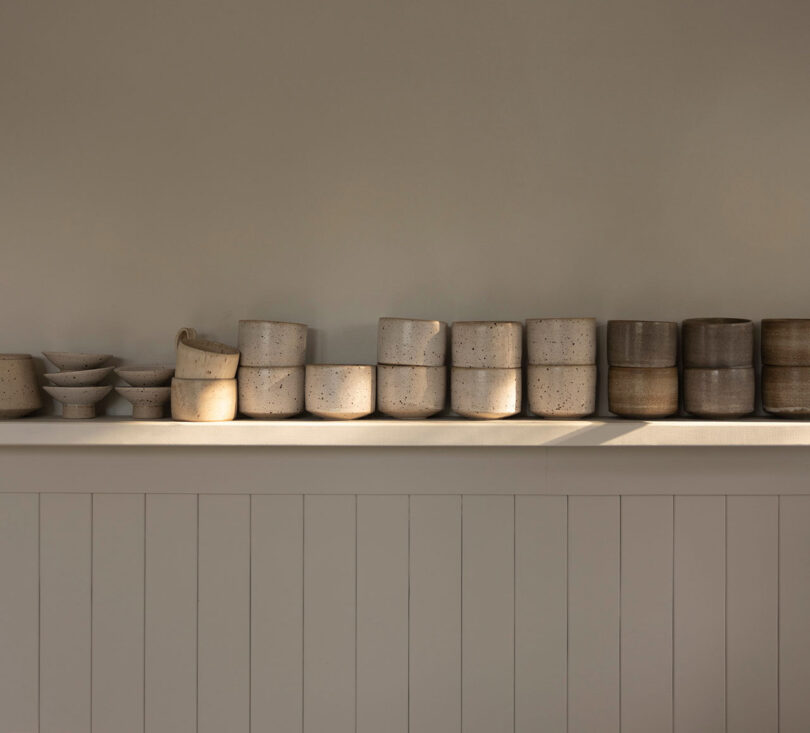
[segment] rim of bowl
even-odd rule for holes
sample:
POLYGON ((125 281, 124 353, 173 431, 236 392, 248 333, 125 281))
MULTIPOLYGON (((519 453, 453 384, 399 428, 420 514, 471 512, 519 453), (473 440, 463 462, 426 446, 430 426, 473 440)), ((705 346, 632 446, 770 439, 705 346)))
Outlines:
POLYGON ((590 321, 597 322, 597 317, 578 317, 570 316, 568 317, 537 317, 524 319, 526 323, 534 322, 553 321, 590 321))
POLYGON ((470 321, 457 321, 453 322, 452 326, 461 325, 515 325, 522 328, 524 322, 520 321, 516 321, 480 320, 472 320, 470 321))
POLYGON ((810 318, 766 318, 761 321, 762 324, 787 323, 797 324, 804 323, 810 323, 810 318))
POLYGON ((636 324, 659 325, 664 325, 668 326, 673 325, 677 326, 677 321, 655 320, 615 319, 607 321, 608 326, 613 323, 618 324, 636 324))
POLYGON ((268 323, 276 325, 287 325, 298 326, 308 328, 308 324, 297 322, 293 322, 279 321, 263 319, 241 319, 237 322, 240 324, 245 323, 268 323))
POLYGON ((350 363, 352 364, 340 363, 311 363, 305 365, 307 368, 312 367, 324 367, 328 368, 343 367, 349 367, 353 368, 362 367, 376 368, 377 364, 376 363, 370 364, 358 364, 350 363))
POLYGON ((706 318, 691 318, 683 321, 683 325, 697 325, 713 327, 720 326, 745 326, 753 323, 750 319, 736 318, 712 317, 706 318))
POLYGON ((402 317, 382 316, 384 317, 379 317, 378 321, 404 321, 424 323, 434 323, 442 325, 446 325, 446 322, 441 320, 435 319, 430 319, 414 318, 402 317))
POLYGON ((181 341, 181 345, 187 346, 191 349, 207 353, 211 353, 228 356, 236 355, 240 354, 239 350, 235 348, 220 342, 204 339, 189 339, 181 341))
POLYGON ((116 373, 127 372, 160 371, 169 370, 174 372, 175 366, 159 365, 132 365, 120 366, 115 368, 116 373))
MULTIPOLYGON (((521 371, 523 367, 468 367, 451 365, 451 369, 456 370, 478 371, 485 372, 508 372, 521 371)), ((538 366, 548 366, 546 365, 535 365, 538 366)), ((569 365, 572 366, 580 366, 578 365, 569 365)), ((591 366, 590 364, 585 366, 591 366)))
POLYGON ((28 354, 18 354, 11 353, 7 354, 0 354, 0 360, 16 360, 33 359, 32 355, 28 354))

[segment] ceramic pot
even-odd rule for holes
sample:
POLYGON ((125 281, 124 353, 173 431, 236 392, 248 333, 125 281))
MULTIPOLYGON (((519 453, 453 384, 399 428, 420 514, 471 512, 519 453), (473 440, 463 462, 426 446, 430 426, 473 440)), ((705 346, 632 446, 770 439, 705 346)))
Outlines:
POLYGON ((305 383, 305 405, 308 412, 321 417, 335 419, 356 419, 372 414, 376 408, 376 367, 372 365, 352 365, 308 364, 306 368, 305 383))
POLYGON ((596 408, 597 365, 528 365, 527 387, 530 412, 538 416, 549 418, 580 418, 593 414, 596 408))
POLYGON ((676 367, 638 368, 640 367, 609 367, 608 388, 609 411, 621 417, 644 419, 651 418, 661 418, 673 415, 678 412, 678 371, 676 367))
POLYGON ((452 327, 452 364, 457 367, 480 368, 517 368, 521 366, 522 358, 522 324, 517 322, 476 321, 454 323, 452 327))
POLYGON ((44 376, 56 386, 96 386, 101 382, 113 371, 113 367, 100 367, 102 368, 73 371, 64 371, 53 373, 46 373, 44 376))
POLYGON ((112 389, 112 386, 65 387, 55 386, 44 386, 43 389, 55 399, 63 405, 61 417, 69 419, 88 419, 96 417, 96 404, 106 397, 112 389))
POLYGON ((241 366, 238 371, 238 404, 239 412, 249 417, 259 419, 282 419, 300 414, 304 408, 304 366, 274 367, 255 367, 241 366))
POLYGON ((74 371, 94 369, 98 368, 104 365, 112 356, 108 354, 100 354, 65 352, 42 352, 45 357, 61 371, 74 371))
POLYGON ((168 384, 174 374, 174 368, 162 366, 133 365, 133 366, 120 367, 115 369, 115 373, 122 379, 130 385, 134 387, 160 387, 168 384))
POLYGON ((724 419, 731 419, 741 417, 753 412, 755 404, 755 375, 753 367, 739 367, 737 368, 689 368, 684 370, 684 405, 687 412, 697 417, 724 419))
POLYGON ((240 365, 247 367, 279 367, 302 366, 306 363, 307 333, 307 324, 258 320, 240 320, 238 330, 238 348, 241 354, 240 365))
POLYGON ((378 320, 377 363, 389 365, 443 366, 446 360, 447 338, 447 324, 441 321, 385 317, 378 320))
POLYGON ((526 320, 527 363, 535 365, 588 365, 596 363, 597 347, 596 318, 542 318, 526 320))
POLYGON ((762 395, 763 407, 766 412, 782 417, 807 418, 810 414, 810 366, 773 366, 765 365, 762 372, 762 395))
POLYGON ((522 387, 521 368, 475 368, 453 367, 451 371, 451 406, 453 411, 461 416, 479 419, 498 419, 508 417, 519 413, 522 407, 522 387))
POLYGON ((379 411, 386 415, 397 418, 427 418, 442 411, 446 403, 446 366, 377 365, 377 404, 379 411))
POLYGON ((762 363, 766 365, 779 366, 810 366, 810 319, 764 319, 761 323, 761 345, 762 363))
POLYGON ((116 387, 116 392, 130 402, 133 406, 132 418, 137 419, 161 419, 164 415, 164 408, 170 397, 171 388, 167 386, 153 387, 131 387, 116 387))
POLYGON ((237 379, 189 379, 174 377, 171 384, 171 409, 172 419, 179 421, 203 422, 232 420, 236 417, 237 403, 237 379))
POLYGON ((42 399, 32 357, 27 354, 0 354, 0 419, 18 418, 40 409, 42 405, 42 399))
POLYGON ((750 367, 753 363, 753 324, 750 320, 730 318, 699 318, 685 320, 682 325, 683 357, 684 368, 717 368, 750 367))
POLYGON ((175 377, 179 379, 235 379, 239 361, 239 351, 227 345, 218 342, 196 338, 196 332, 192 329, 184 328, 178 333, 177 342, 177 354, 175 372, 175 377))
POLYGON ((607 348, 609 365, 623 367, 646 367, 659 368, 676 366, 678 349, 678 323, 663 321, 613 320, 607 323, 607 348))

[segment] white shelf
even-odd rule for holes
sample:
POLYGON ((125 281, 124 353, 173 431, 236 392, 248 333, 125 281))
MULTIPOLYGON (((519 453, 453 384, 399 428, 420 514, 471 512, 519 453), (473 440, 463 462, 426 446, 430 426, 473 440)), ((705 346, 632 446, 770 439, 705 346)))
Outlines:
POLYGON ((304 418, 279 421, 242 420, 217 423, 184 423, 168 420, 142 421, 112 417, 74 421, 51 417, 35 417, 0 422, 0 447, 7 446, 255 446, 462 447, 528 447, 667 446, 810 446, 810 421, 794 421, 753 418, 734 421, 706 421, 682 419, 643 421, 609 418, 563 421, 515 418, 498 421, 476 421, 453 418, 407 421, 373 418, 346 422, 304 418))

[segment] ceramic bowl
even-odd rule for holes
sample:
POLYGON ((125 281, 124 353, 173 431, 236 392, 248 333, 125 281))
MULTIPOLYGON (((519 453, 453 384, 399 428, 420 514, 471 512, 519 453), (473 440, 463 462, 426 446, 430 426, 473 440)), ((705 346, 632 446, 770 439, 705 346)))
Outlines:
POLYGON ((521 368, 473 368, 453 367, 451 371, 451 406, 453 411, 461 416, 479 419, 499 419, 518 414, 522 407, 522 383, 521 368))
POLYGON ((42 407, 42 399, 32 357, 27 354, 0 354, 0 419, 18 418, 35 411, 42 407))
POLYGON ((773 366, 765 365, 762 372, 762 395, 763 407, 766 412, 782 417, 806 418, 810 416, 810 366, 773 366))
POLYGON ((753 367, 739 367, 737 368, 689 368, 684 370, 684 405, 687 412, 697 417, 725 419, 731 419, 743 416, 753 412, 755 404, 755 375, 753 367))
POLYGON ((133 365, 131 366, 119 367, 115 369, 115 373, 122 379, 130 385, 134 387, 159 387, 168 385, 174 373, 174 368, 172 367, 149 365, 133 365))
POLYGON ((171 414, 173 420, 195 422, 228 421, 235 419, 237 408, 237 379, 188 379, 174 377, 171 383, 171 414))
POLYGON ((682 325, 683 363, 686 368, 715 368, 748 367, 753 364, 753 324, 750 320, 731 318, 699 318, 685 320, 682 325))
POLYGON ((519 368, 522 362, 522 324, 518 322, 476 321, 457 322, 452 325, 452 366, 475 368, 519 368))
POLYGON ((635 367, 609 367, 608 390, 609 411, 621 417, 644 419, 668 417, 678 412, 678 371, 676 367, 643 368, 635 367))
POLYGON ((527 385, 529 408, 534 415, 549 418, 580 418, 593 414, 596 408, 597 365, 529 365, 527 369, 527 385))
POLYGON ((308 364, 306 368, 305 381, 305 405, 308 412, 321 417, 337 419, 356 419, 372 414, 376 408, 376 366, 370 365, 308 364))
POLYGON ((445 366, 377 365, 377 407, 383 414, 397 418, 427 418, 442 411, 446 403, 446 389, 447 375, 445 366))
POLYGON ((588 365, 596 363, 597 347, 596 318, 540 318, 526 320, 527 363, 537 365, 588 365))
POLYGON ((241 366, 238 371, 238 406, 239 412, 251 418, 264 419, 281 419, 300 414, 304 408, 304 366, 274 367, 253 367, 241 366))
POLYGON ((378 323, 377 356, 378 363, 388 365, 443 366, 446 361, 447 339, 447 324, 441 321, 386 317, 382 317, 378 323))
POLYGON ((186 339, 179 342, 177 346, 177 357, 175 371, 176 378, 183 379, 212 379, 225 380, 235 378, 239 361, 239 351, 230 346, 218 342, 201 339, 186 339))
POLYGON ((169 386, 149 387, 125 387, 115 387, 116 392, 130 402, 133 406, 132 417, 136 419, 159 419, 164 417, 164 405, 169 401, 171 389, 169 386))
POLYGON ((766 365, 779 366, 810 366, 810 319, 764 319, 761 323, 761 345, 762 363, 766 365))
POLYGON ((678 345, 678 323, 665 321, 613 320, 607 323, 607 348, 609 365, 623 367, 672 367, 677 365, 678 345))
POLYGON ((63 405, 62 417, 70 419, 87 419, 96 417, 96 404, 106 397, 112 391, 112 386, 88 386, 84 387, 76 386, 44 386, 43 389, 55 399, 63 405))
POLYGON ((61 371, 69 371, 88 370, 95 369, 104 365, 112 356, 107 354, 75 353, 71 352, 42 352, 45 357, 61 371))
POLYGON ((89 386, 96 386, 101 382, 113 371, 113 367, 100 367, 102 368, 73 371, 65 371, 53 373, 46 373, 44 376, 56 386, 74 386, 78 387, 89 386))
POLYGON ((256 320, 240 320, 238 330, 238 348, 241 354, 240 365, 250 367, 279 367, 302 366, 306 363, 307 332, 308 328, 306 324, 256 320))

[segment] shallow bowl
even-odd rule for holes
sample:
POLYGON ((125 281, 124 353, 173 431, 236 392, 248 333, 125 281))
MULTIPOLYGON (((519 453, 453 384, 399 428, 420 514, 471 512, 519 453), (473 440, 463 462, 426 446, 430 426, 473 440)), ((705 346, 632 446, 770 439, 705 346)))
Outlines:
POLYGON ((113 371, 113 367, 100 367, 102 368, 80 370, 76 371, 64 371, 52 373, 46 373, 44 376, 56 386, 75 387, 96 386, 101 382, 113 371))
POLYGON ((108 354, 100 354, 69 352, 42 352, 45 357, 61 371, 69 371, 88 370, 95 369, 104 365, 113 356, 108 354))
POLYGON ((96 417, 96 404, 106 397, 112 391, 112 386, 106 385, 104 386, 44 386, 43 389, 55 399, 63 405, 62 417, 70 419, 87 419, 96 417))
POLYGON ((173 367, 146 365, 134 365, 115 368, 115 373, 122 379, 130 385, 134 387, 158 387, 166 385, 169 383, 175 371, 173 367))
POLYGON ((116 392, 129 401, 133 406, 133 419, 161 419, 164 415, 164 406, 169 401, 171 389, 169 386, 153 387, 115 387, 116 392))

